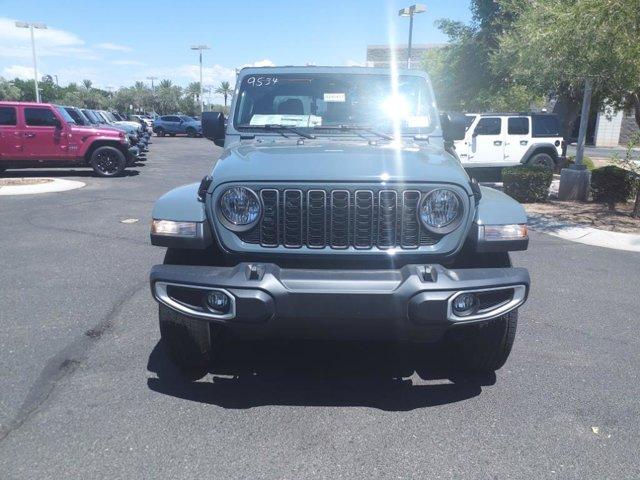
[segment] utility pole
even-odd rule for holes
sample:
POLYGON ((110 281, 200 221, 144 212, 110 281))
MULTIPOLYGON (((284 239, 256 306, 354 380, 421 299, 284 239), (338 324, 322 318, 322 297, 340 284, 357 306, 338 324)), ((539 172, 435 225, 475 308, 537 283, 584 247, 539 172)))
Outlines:
POLYGON ((201 114, 204 110, 203 87, 203 50, 207 50, 211 48, 207 45, 201 44, 203 45, 192 45, 191 50, 199 50, 199 56, 200 78, 200 83, 199 85, 200 89, 200 94, 199 96, 200 98, 201 114))
POLYGON ((153 76, 148 76, 147 79, 151 81, 151 86, 152 92, 155 92, 154 84, 154 80, 155 80, 159 77, 153 76))
POLYGON ((413 20, 414 15, 418 13, 422 13, 426 11, 426 6, 422 4, 416 4, 409 7, 406 7, 400 10, 399 11, 399 16, 405 17, 409 17, 410 20, 409 31, 408 47, 407 54, 407 68, 410 69, 411 68, 412 54, 412 42, 413 20))
POLYGON ((34 33, 34 29, 47 29, 46 25, 42 23, 24 22, 15 22, 15 26, 19 28, 28 28, 30 32, 32 51, 34 71, 35 92, 36 96, 36 102, 40 104, 40 95, 38 83, 38 76, 37 61, 35 44, 34 33))
POLYGON ((558 194, 558 200, 571 200, 586 201, 588 196, 591 173, 586 168, 583 162, 584 153, 590 108, 592 93, 592 79, 587 77, 584 83, 584 91, 580 122, 577 148, 575 164, 567 168, 562 169, 558 194))

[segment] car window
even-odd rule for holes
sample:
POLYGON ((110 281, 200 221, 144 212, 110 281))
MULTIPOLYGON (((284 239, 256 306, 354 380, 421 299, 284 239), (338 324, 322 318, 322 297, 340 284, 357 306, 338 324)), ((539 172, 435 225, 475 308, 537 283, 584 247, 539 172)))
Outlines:
POLYGON ((527 117, 509 117, 508 120, 508 135, 527 135, 529 132, 529 122, 527 117))
POLYGON ((57 118, 54 114, 52 110, 48 108, 25 108, 25 121, 27 125, 34 126, 52 126, 52 127, 57 125, 57 118))
POLYGON ((16 107, 0 107, 0 125, 9 126, 9 125, 13 126, 17 124, 16 113, 16 107))
POLYGON ((475 120, 476 117, 475 116, 465 115, 465 131, 467 131, 471 126, 475 120))
POLYGON ((160 117, 160 120, 163 121, 171 121, 170 118, 172 117, 168 116, 164 116, 160 117))
POLYGON ((501 118, 493 117, 485 117, 480 120, 477 125, 474 131, 475 135, 497 135, 501 133, 501 118))
POLYGON ((555 115, 537 115, 532 117, 532 133, 534 137, 555 137, 560 136, 560 129, 558 119, 555 115))
POLYGON ((169 119, 169 121, 174 122, 180 122, 180 118, 176 116, 172 116, 168 117, 169 119))

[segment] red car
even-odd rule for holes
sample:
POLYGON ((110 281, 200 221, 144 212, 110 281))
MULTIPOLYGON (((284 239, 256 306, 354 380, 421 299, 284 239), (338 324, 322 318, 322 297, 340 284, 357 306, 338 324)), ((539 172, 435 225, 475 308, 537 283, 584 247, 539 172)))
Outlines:
POLYGON ((0 172, 7 169, 43 167, 75 167, 82 166, 91 167, 99 177, 112 177, 120 175, 126 167, 132 164, 135 159, 135 154, 124 132, 101 128, 79 126, 64 109, 56 105, 26 102, 0 102, 0 172))

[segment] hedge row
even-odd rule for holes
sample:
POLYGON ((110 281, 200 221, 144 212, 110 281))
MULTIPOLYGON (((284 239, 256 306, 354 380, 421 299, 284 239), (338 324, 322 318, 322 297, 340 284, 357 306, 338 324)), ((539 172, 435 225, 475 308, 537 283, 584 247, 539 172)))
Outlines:
POLYGON ((516 166, 502 169, 502 176, 504 192, 521 203, 541 202, 545 202, 548 196, 549 188, 553 179, 553 171, 547 167, 541 166, 516 166))

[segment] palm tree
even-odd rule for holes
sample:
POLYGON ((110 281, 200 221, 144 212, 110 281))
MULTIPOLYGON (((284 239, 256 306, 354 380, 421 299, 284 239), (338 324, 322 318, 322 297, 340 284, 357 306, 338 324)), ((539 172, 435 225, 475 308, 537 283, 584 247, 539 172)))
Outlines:
POLYGON ((92 81, 88 79, 84 79, 82 82, 83 85, 86 90, 90 90, 92 87, 92 81))
POLYGON ((198 102, 199 104, 200 98, 199 100, 200 92, 200 83, 198 82, 191 82, 186 88, 184 91, 184 94, 192 98, 194 102, 198 102))
POLYGON ((225 108, 227 106, 227 102, 228 96, 232 95, 233 91, 230 86, 230 82, 226 81, 222 81, 219 86, 215 91, 215 93, 222 95, 223 95, 225 108))

